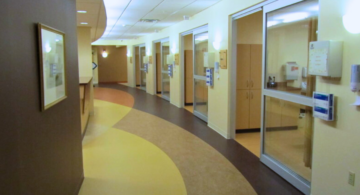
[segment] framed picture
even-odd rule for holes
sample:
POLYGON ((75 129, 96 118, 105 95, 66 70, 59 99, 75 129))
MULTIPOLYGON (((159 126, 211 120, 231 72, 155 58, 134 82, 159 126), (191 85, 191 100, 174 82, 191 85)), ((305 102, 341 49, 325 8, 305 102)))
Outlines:
POLYGON ((66 66, 65 45, 65 33, 50 27, 42 24, 38 24, 39 48, 40 61, 41 93, 41 110, 44 111, 62 101, 67 98, 66 66))

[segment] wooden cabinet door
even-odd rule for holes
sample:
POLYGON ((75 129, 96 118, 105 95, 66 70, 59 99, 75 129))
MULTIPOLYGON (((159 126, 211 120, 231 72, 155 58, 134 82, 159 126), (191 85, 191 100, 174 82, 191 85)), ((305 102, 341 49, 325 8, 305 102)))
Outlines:
POLYGON ((298 122, 300 110, 300 105, 298 104, 286 101, 283 101, 282 114, 281 126, 284 127, 294 127, 298 126, 298 122))
POLYGON ((238 44, 237 47, 237 89, 249 89, 250 81, 250 59, 251 53, 250 55, 251 48, 250 44, 238 44))
POLYGON ((237 90, 236 107, 236 129, 248 129, 249 127, 249 115, 250 107, 249 100, 250 102, 249 95, 249 90, 237 90))
POLYGON ((250 117, 249 128, 252 129, 256 128, 260 128, 261 124, 261 90, 259 89, 257 90, 250 90, 250 117))
POLYGON ((253 89, 261 89, 262 85, 262 45, 260 44, 252 44, 251 47, 251 69, 251 77, 250 88, 253 89))
POLYGON ((185 50, 185 103, 193 103, 193 50, 185 50))

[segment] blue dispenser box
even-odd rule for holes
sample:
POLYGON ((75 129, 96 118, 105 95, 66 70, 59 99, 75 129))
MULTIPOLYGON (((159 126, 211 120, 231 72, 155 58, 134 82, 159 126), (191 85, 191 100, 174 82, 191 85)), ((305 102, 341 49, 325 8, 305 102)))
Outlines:
POLYGON ((213 86, 213 69, 211 68, 207 68, 206 71, 206 85, 209 86, 213 86))
POLYGON ((313 117, 328 121, 333 121, 334 119, 334 95, 332 94, 323 93, 319 92, 313 92, 313 117))

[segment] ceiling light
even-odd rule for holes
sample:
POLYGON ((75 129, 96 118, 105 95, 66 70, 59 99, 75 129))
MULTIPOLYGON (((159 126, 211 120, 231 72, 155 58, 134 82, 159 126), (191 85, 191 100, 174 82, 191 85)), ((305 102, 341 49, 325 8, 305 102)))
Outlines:
POLYGON ((79 24, 84 25, 88 25, 88 23, 86 22, 82 22, 79 24))
POLYGON ((125 25, 127 24, 122 24, 123 27, 127 26, 125 25))
POLYGON ((305 12, 295 12, 297 13, 292 13, 286 14, 276 18, 277 19, 284 20, 281 22, 288 23, 293 22, 305 19, 308 17, 309 17, 309 13, 305 12))
POLYGON ((79 10, 76 12, 81 13, 87 13, 87 11, 83 10, 79 10))
POLYGON ((319 5, 314 5, 316 6, 309 7, 308 10, 313 11, 319 11, 319 5))
POLYGON ((105 49, 104 49, 102 53, 102 57, 105 58, 109 57, 108 56, 108 54, 105 49))
POLYGON ((190 16, 186 15, 183 16, 184 20, 189 20, 190 18, 190 16))
POLYGON ((161 21, 158 19, 141 19, 140 22, 151 23, 155 23, 161 21))
POLYGON ((268 21, 267 23, 267 27, 271 27, 279 24, 282 22, 276 21, 268 21))
POLYGON ((196 41, 203 41, 208 39, 208 35, 206 34, 207 35, 203 35, 195 38, 196 41))
POLYGON ((160 31, 156 29, 155 28, 155 33, 158 33, 160 31))

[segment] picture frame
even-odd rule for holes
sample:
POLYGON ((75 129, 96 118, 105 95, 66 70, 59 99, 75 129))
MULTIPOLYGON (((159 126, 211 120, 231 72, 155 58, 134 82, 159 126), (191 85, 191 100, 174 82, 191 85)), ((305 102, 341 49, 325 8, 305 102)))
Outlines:
POLYGON ((39 55, 40 63, 41 103, 41 111, 44 111, 64 100, 67 98, 67 90, 66 67, 66 56, 65 33, 56 29, 40 23, 38 23, 38 29, 39 55))

